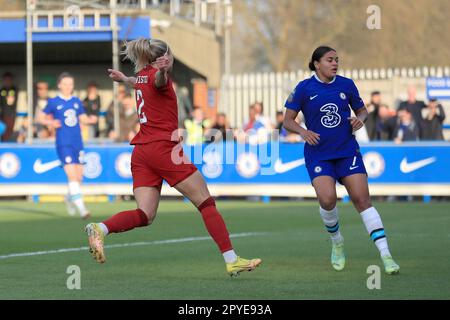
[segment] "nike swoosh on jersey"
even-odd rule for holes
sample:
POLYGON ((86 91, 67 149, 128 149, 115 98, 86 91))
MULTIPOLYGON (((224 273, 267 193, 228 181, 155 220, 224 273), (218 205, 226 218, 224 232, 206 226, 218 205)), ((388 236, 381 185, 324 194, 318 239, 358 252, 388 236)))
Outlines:
POLYGON ((282 163, 282 161, 280 158, 276 160, 274 166, 274 171, 279 174, 287 172, 305 164, 305 159, 303 158, 289 162, 285 163, 282 163))
POLYGON ((400 168, 401 172, 405 173, 409 173, 415 171, 432 163, 436 161, 436 157, 432 157, 417 161, 408 163, 406 156, 405 158, 403 158, 400 164, 400 168))
POLYGON ((61 165, 61 164, 60 160, 55 160, 50 162, 44 163, 42 163, 41 159, 37 159, 34 163, 33 166, 33 170, 37 173, 39 174, 44 173, 53 169, 61 165))
POLYGON ((350 168, 348 169, 353 170, 359 167, 360 166, 350 166, 350 168))
POLYGON ((311 95, 310 100, 311 100, 315 99, 318 95, 319 94, 312 96, 311 95))

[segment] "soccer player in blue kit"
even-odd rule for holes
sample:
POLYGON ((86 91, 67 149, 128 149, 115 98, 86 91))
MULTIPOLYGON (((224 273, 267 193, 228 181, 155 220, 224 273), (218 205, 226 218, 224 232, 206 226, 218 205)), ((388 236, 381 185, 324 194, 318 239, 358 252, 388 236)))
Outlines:
POLYGON ((68 73, 64 72, 58 78, 57 83, 59 91, 59 95, 49 99, 47 105, 39 116, 39 123, 56 129, 56 147, 57 153, 68 179, 68 184, 69 194, 66 198, 66 203, 69 214, 73 215, 78 211, 82 218, 86 219, 90 217, 90 212, 85 206, 82 198, 80 185, 83 177, 83 168, 82 164, 83 160, 83 144, 80 127, 79 123, 88 124, 96 123, 96 116, 86 116, 83 104, 79 98, 72 96, 74 88, 74 77, 68 73))
POLYGON ((358 144, 353 133, 364 126, 368 113, 353 80, 337 75, 338 65, 338 58, 337 53, 332 47, 320 46, 313 52, 309 68, 316 73, 310 78, 300 82, 288 98, 285 104, 286 110, 283 126, 288 130, 300 134, 305 141, 304 153, 306 167, 320 204, 320 214, 327 230, 330 234, 332 242, 331 264, 336 271, 344 270, 345 264, 344 241, 339 229, 338 213, 337 209, 336 180, 344 185, 356 209, 360 214, 367 230, 379 251, 387 274, 397 274, 400 268, 392 258, 388 246, 387 240, 381 218, 377 211, 372 205, 369 193, 367 175, 358 144), (307 129, 302 128, 295 120, 299 111, 303 112, 307 129), (351 116, 351 108, 356 116, 351 116))

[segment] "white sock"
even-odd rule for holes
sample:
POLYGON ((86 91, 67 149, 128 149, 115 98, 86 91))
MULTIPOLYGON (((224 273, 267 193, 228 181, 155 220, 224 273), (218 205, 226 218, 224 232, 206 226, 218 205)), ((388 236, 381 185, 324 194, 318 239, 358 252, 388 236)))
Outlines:
POLYGON ((85 216, 88 212, 84 204, 84 202, 82 198, 80 186, 80 183, 75 181, 71 181, 70 183, 69 181, 69 188, 70 200, 74 203, 78 210, 81 216, 85 216))
POLYGON ((108 235, 109 231, 107 227, 104 223, 98 223, 98 225, 102 231, 104 235, 104 236, 108 235))
POLYGON ((223 253, 223 255, 224 259, 226 263, 232 263, 236 261, 237 260, 237 256, 234 250, 230 250, 223 253))
POLYGON ((329 211, 324 209, 320 207, 319 209, 320 215, 326 228, 330 235, 332 242, 335 243, 342 242, 343 238, 341 234, 340 234, 338 218, 338 214, 337 207, 329 211))
POLYGON ((388 246, 387 240, 382 222, 378 212, 373 206, 361 212, 361 216, 367 230, 371 238, 375 243, 379 251, 381 256, 391 256, 388 246))

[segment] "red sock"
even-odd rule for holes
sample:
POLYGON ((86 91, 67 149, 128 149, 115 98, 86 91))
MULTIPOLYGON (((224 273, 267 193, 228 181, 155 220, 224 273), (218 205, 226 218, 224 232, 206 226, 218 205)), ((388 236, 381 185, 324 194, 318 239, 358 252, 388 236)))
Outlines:
POLYGON ((214 199, 210 197, 201 204, 198 208, 202 215, 203 220, 208 231, 211 236, 218 246, 222 253, 233 249, 225 223, 222 217, 218 211, 217 211, 214 199))
POLYGON ((136 210, 124 211, 117 214, 102 222, 107 226, 109 233, 118 233, 127 231, 133 229, 137 227, 143 227, 148 225, 148 219, 144 211, 140 209, 134 209, 136 210))

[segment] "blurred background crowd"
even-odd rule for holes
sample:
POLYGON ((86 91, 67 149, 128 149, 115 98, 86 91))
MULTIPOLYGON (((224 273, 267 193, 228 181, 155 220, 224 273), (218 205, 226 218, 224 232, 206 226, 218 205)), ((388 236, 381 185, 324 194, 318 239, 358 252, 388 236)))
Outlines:
MULTIPOLYGON (((361 142, 376 141, 393 141, 400 144, 405 141, 434 140, 444 140, 443 126, 446 116, 442 104, 434 98, 427 101, 418 100, 416 88, 412 85, 407 88, 406 99, 393 106, 386 105, 381 91, 372 91, 366 105, 369 115, 365 127, 357 137, 361 142)), ((273 139, 294 143, 303 141, 300 136, 286 131, 282 126, 283 118, 282 106, 273 119, 265 115, 263 102, 256 101, 249 106, 247 116, 242 127, 231 127, 226 113, 218 112, 213 119, 206 117, 201 107, 194 105, 187 89, 174 82, 173 86, 178 100, 179 128, 184 129, 185 142, 190 145, 228 140, 243 142, 263 142, 273 139)), ((129 142, 139 130, 139 123, 136 115, 134 93, 124 85, 119 85, 117 98, 120 112, 119 117, 120 135, 114 129, 114 110, 112 102, 104 106, 99 94, 99 86, 94 82, 89 82, 82 97, 87 115, 95 115, 100 120, 95 124, 82 126, 82 136, 86 140, 104 139, 117 142, 129 142)), ((32 125, 34 138, 41 140, 52 140, 56 136, 53 129, 37 123, 36 116, 47 105, 47 99, 51 97, 49 83, 45 81, 37 81, 34 86, 33 108, 34 114, 23 118, 17 116, 17 104, 18 88, 14 81, 14 75, 10 72, 5 72, 2 77, 0 104, 0 127, 1 141, 25 143, 28 126, 32 125)), ((298 122, 304 126, 303 119, 299 115, 298 122)))

